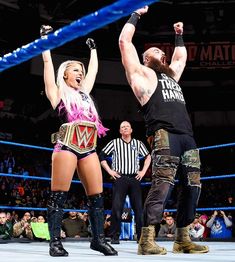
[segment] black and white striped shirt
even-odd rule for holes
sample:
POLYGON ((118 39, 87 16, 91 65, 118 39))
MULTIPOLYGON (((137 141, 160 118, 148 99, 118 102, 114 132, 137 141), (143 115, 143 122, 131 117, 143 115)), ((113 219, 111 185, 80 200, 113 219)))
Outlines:
POLYGON ((102 153, 106 156, 112 156, 112 170, 113 170, 121 174, 126 174, 128 175, 135 174, 139 171, 140 165, 140 157, 144 157, 148 155, 150 153, 149 152, 145 145, 140 141, 136 139, 131 138, 133 139, 128 143, 123 140, 124 139, 119 138, 111 140, 102 150, 101 153, 102 153))

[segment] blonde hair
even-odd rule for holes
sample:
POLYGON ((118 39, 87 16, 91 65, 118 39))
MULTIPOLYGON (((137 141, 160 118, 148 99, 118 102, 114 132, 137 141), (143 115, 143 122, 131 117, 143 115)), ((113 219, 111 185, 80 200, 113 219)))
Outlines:
POLYGON ((59 67, 57 73, 57 78, 56 82, 60 93, 61 99, 67 112, 68 116, 67 116, 69 121, 81 120, 85 120, 90 121, 95 123, 99 134, 99 128, 101 133, 105 132, 104 131, 96 109, 93 100, 89 94, 83 90, 77 90, 67 85, 64 78, 65 72, 71 64, 77 64, 81 65, 84 78, 86 73, 84 64, 82 62, 74 60, 69 60, 62 63, 59 67), (89 101, 89 107, 84 106, 84 101, 81 92, 85 94, 89 101))

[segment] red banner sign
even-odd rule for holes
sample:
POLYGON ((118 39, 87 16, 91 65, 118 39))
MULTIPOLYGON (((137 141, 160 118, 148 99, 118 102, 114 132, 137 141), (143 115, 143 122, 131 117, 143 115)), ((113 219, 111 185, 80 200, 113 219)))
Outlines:
MULTIPOLYGON (((188 54, 187 64, 187 68, 196 69, 200 69, 207 68, 205 69, 224 68, 235 68, 235 43, 231 42, 220 42, 196 43, 190 42, 185 44, 188 54)), ((162 50, 166 53, 168 64, 170 60, 174 50, 174 46, 169 43, 146 43, 145 46, 145 50, 151 47, 156 46, 162 50)))

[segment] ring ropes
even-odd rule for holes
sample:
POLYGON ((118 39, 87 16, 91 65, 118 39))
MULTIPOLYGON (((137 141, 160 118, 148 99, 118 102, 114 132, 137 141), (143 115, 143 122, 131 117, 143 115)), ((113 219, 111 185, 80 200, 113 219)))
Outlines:
MULTIPOLYGON (((85 35, 92 31, 115 21, 130 14, 133 11, 146 5, 158 2, 158 0, 147 0, 143 1, 129 0, 120 0, 111 5, 107 6, 73 22, 69 25, 59 29, 52 33, 47 35, 47 37, 43 39, 39 38, 32 42, 17 49, 11 53, 9 53, 0 58, 0 73, 6 69, 21 63, 34 57, 46 50, 58 47, 74 39, 85 35)), ((1 144, 8 144, 30 148, 45 150, 53 150, 50 148, 43 147, 4 141, 0 141, 1 144)), ((0 176, 16 177, 29 179, 50 180, 50 178, 45 178, 34 176, 25 176, 10 174, 0 173, 0 176)), ((4 206, 0 206, 0 208, 8 209, 41 210, 46 210, 46 208, 16 207, 4 206)), ((201 180, 214 179, 233 178, 235 174, 229 174, 229 175, 202 177, 201 180)), ((234 142, 233 143, 225 144, 199 148, 199 150, 203 150, 223 147, 234 146, 234 142)), ((218 210, 222 209, 227 210, 231 210, 235 209, 234 207, 219 207, 212 210, 218 210)), ((111 187, 111 183, 104 183, 104 187, 111 187)), ((199 208, 196 210, 211 210, 211 208, 199 208)), ((151 184, 149 182, 140 184, 144 186, 151 184)), ((72 180, 73 183, 80 183, 80 181, 72 180)), ((84 213, 87 210, 77 210, 84 213)), ((175 211, 174 209, 167 211, 175 211)))
POLYGON ((76 38, 86 35, 90 32, 96 29, 100 28, 117 20, 128 15, 137 9, 150 4, 158 2, 158 0, 119 0, 119 1, 98 10, 73 22, 70 24, 59 29, 54 32, 49 34, 43 39, 40 38, 15 50, 11 53, 9 53, 0 58, 0 72, 6 69, 21 63, 34 57, 40 54, 44 51, 58 47, 76 38))
MULTIPOLYGON (((14 146, 18 146, 27 148, 31 148, 41 150, 53 151, 53 148, 44 147, 26 144, 0 140, 0 144, 10 145, 14 146)), ((27 176, 14 174, 0 173, 0 176, 12 177, 19 178, 28 179, 45 180, 49 181, 52 179, 47 177, 31 176, 27 176)), ((218 175, 206 177, 201 177, 201 180, 210 180, 225 179, 234 178, 235 174, 227 174, 225 175, 218 175)), ((0 209, 27 210, 46 210, 46 208, 23 207, 4 206, 0 205, 0 209)), ((231 147, 235 146, 235 143, 226 143, 228 144, 223 144, 204 147, 199 148, 199 151, 203 150, 216 149, 226 147, 231 147)), ((230 206, 232 207, 222 207, 202 208, 198 208, 195 210, 199 211, 203 211, 224 210, 235 210, 235 207, 230 206)), ((103 184, 105 188, 112 188, 112 183, 105 183, 103 184)), ((142 181, 141 186, 147 186, 151 185, 151 182, 143 182, 142 181)), ((171 212, 175 212, 177 210, 175 209, 166 209, 165 211, 171 212)), ((72 183, 82 183, 78 180, 72 180, 72 183)), ((74 211, 74 209, 63 209, 66 211, 74 211)), ((88 210, 77 210, 75 211, 81 212, 85 212, 88 210)), ((105 213, 109 213, 110 215, 110 211, 106 210, 105 213)))

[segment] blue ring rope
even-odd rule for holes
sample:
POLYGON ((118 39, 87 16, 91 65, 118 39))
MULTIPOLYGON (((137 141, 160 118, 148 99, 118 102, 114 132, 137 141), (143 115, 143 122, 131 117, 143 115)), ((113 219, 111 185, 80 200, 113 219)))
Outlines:
MULTIPOLYGON (((12 177, 24 179, 42 180, 50 181, 52 179, 48 177, 46 177, 32 176, 22 175, 12 174, 4 173, 0 173, 0 178, 1 176, 6 177, 12 177)), ((104 187, 108 188, 112 188, 112 183, 103 183, 104 187)), ((81 181, 79 180, 72 180, 72 183, 76 183, 81 184, 81 181)))
POLYGON ((10 67, 14 66, 32 58, 40 54, 46 50, 55 48, 60 46, 70 41, 82 36, 86 35, 90 32, 94 30, 102 27, 119 19, 128 15, 135 10, 144 6, 147 5, 158 2, 158 0, 144 0, 140 1, 132 0, 120 0, 112 4, 107 6, 99 10, 73 22, 71 24, 57 30, 53 33, 50 34, 44 39, 39 38, 34 41, 17 49, 11 53, 9 53, 0 58, 0 72, 10 67))
MULTIPOLYGON (((196 208, 196 211, 211 211, 218 210, 216 211, 224 210, 222 211, 229 210, 235 210, 235 207, 233 206, 229 207, 218 207, 202 208, 196 208)), ((178 210, 176 209, 166 209, 163 211, 170 212, 175 212, 178 210)))
MULTIPOLYGON (((42 150, 52 151, 54 149, 52 148, 44 147, 31 145, 7 141, 0 140, 0 144, 4 144, 18 146, 29 148, 32 148, 42 150)), ((34 176, 30 176, 16 175, 12 174, 0 173, 0 176, 9 176, 22 178, 29 179, 48 180, 50 180, 50 178, 34 176)), ((229 178, 234 178, 235 176, 235 174, 228 174, 224 175, 214 176, 205 177, 201 177, 201 180, 205 180, 229 178)), ((218 148, 235 146, 235 143, 230 143, 226 144, 216 145, 212 146, 204 147, 199 148, 199 150, 205 150, 218 148)), ((108 188, 112 188, 112 184, 110 183, 104 183, 104 187, 108 188)), ((143 186, 147 186, 151 184, 151 182, 144 182, 140 184, 143 186)), ((74 180, 71 181, 74 183, 80 183, 80 181, 74 180)), ((174 181, 177 182, 177 181, 178 180, 174 181)))
POLYGON ((225 147, 230 147, 235 146, 235 143, 226 143, 228 144, 223 144, 211 146, 203 147, 199 148, 200 151, 210 149, 215 149, 225 147))
MULTIPOLYGON (((37 149, 44 150, 52 151, 54 149, 52 148, 44 147, 32 145, 20 143, 7 141, 1 140, 0 139, 0 144, 5 144, 19 146, 24 147, 37 149)), ((225 147, 231 147, 235 146, 235 143, 229 143, 225 144, 215 145, 203 147, 198 148, 201 152, 202 150, 215 149, 225 147)))
MULTIPOLYGON (((47 208, 43 208, 27 207, 9 206, 0 205, 0 211, 1 209, 14 210, 22 210, 45 211, 47 210, 47 208)), ((235 210, 235 207, 233 206, 229 206, 231 207, 220 207, 202 208, 196 208, 196 211, 212 211, 217 210, 217 211, 221 210, 225 211, 226 210, 235 210)), ((84 209, 62 209, 66 212, 72 211, 77 212, 82 212, 80 213, 88 212, 88 210, 84 209)), ((168 212, 175 212, 178 210, 176 209, 166 209, 163 211, 168 212)), ((111 211, 109 210, 105 210, 105 214, 111 214, 111 211)), ((132 210, 132 214, 134 214, 133 212, 132 210)))
MULTIPOLYGON (((30 148, 32 148, 44 150, 53 150, 53 149, 45 147, 33 146, 31 145, 12 142, 0 140, 0 144, 4 144, 20 146, 30 148)), ((4 176, 22 178, 27 179, 50 180, 52 179, 50 178, 34 176, 27 176, 12 174, 0 173, 0 176, 4 176)), ((217 179, 230 178, 234 178, 235 174, 226 174, 228 175, 213 176, 205 177, 201 177, 201 180, 217 179)), ((18 207, 4 206, 0 206, 1 209, 8 209, 35 210, 46 210, 46 208, 42 208, 18 207)), ((213 208, 215 207, 211 208, 198 208, 195 210, 200 211, 221 210, 235 210, 235 207, 221 207, 213 208)), ((234 146, 235 144, 235 143, 228 143, 230 144, 225 144, 206 147, 199 148, 199 150, 213 149, 218 148, 230 146, 234 146)), ((110 183, 104 183, 104 187, 112 188, 112 184, 110 183)), ((147 186, 151 184, 151 182, 144 182, 140 184, 143 186, 147 186)), ((176 209, 167 209, 164 211, 172 212, 176 212, 176 209)), ((72 209, 73 211, 82 212, 86 212, 86 210, 78 210, 72 209)), ((76 180, 72 180, 73 183, 80 183, 82 182, 76 180)), ((69 209, 64 209, 64 211, 72 211, 69 209)), ((110 211, 105 211, 108 215, 110 211)))
POLYGON ((7 141, 0 140, 0 144, 2 144, 13 145, 22 147, 31 148, 43 150, 47 150, 51 151, 54 149, 52 148, 37 146, 26 144, 19 143, 7 141))
MULTIPOLYGON (((0 173, 0 178, 1 176, 8 177, 12 177, 24 179, 42 180, 50 181, 52 179, 47 177, 32 176, 22 175, 12 174, 4 173, 0 173)), ((229 174, 225 175, 221 175, 215 176, 203 177, 199 178, 202 180, 225 179, 223 178, 227 179, 234 178, 235 176, 235 174, 229 174)), ((112 188, 112 183, 103 183, 104 187, 108 188, 112 188)), ((151 185, 151 182, 143 182, 142 181, 141 186, 147 186, 151 185)), ((78 180, 72 180, 72 183, 82 183, 78 180)), ((178 180, 175 180, 175 182, 178 182, 178 180)))
MULTIPOLYGON (((8 206, 1 206, 0 204, 0 211, 1 209, 14 210, 21 210, 38 211, 45 211, 48 209, 46 208, 42 208, 28 207, 8 206)), ((84 213, 89 211, 85 209, 63 209, 63 211, 68 212, 72 211, 73 212, 79 212, 84 213)), ((111 214, 111 211, 109 210, 104 210, 105 214, 111 214)))

